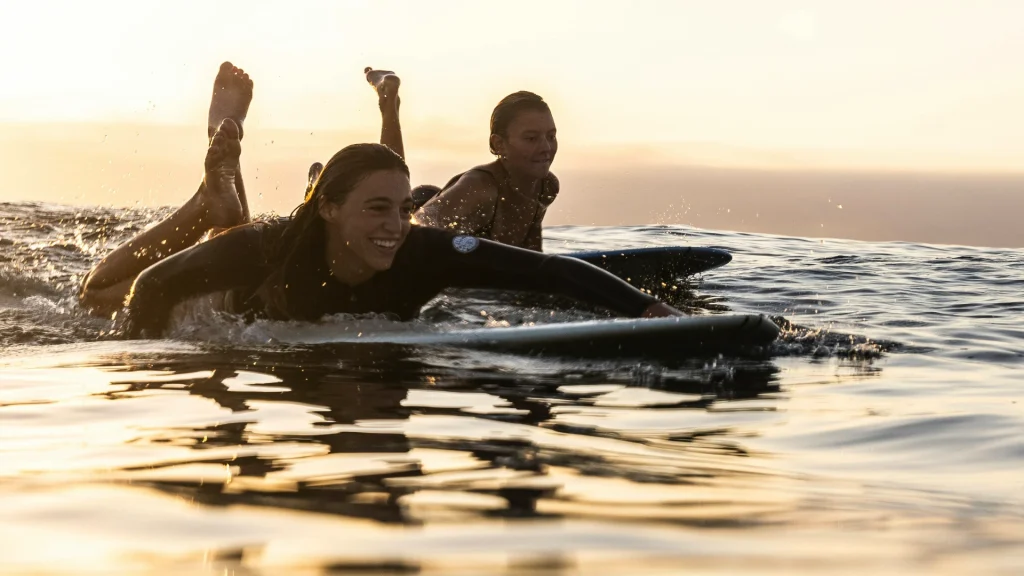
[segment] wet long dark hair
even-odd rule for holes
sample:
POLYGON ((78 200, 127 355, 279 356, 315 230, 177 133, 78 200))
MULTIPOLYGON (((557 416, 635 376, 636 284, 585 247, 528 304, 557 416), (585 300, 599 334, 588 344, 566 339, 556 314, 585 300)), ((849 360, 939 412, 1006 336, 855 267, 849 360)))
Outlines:
POLYGON ((337 153, 327 162, 303 203, 294 210, 279 236, 269 242, 264 250, 268 265, 273 271, 258 291, 264 302, 270 317, 284 319, 315 320, 322 307, 316 304, 321 294, 322 281, 317 280, 317 271, 325 267, 326 226, 319 213, 324 202, 344 203, 349 193, 373 172, 397 170, 409 177, 410 171, 404 160, 386 146, 368 143, 347 146, 337 153))
MULTIPOLYGON (((490 134, 508 138, 508 128, 518 115, 526 111, 538 111, 550 113, 550 108, 541 96, 527 91, 519 91, 505 97, 495 106, 490 119, 490 134)), ((491 154, 498 154, 491 145, 489 145, 491 154)))

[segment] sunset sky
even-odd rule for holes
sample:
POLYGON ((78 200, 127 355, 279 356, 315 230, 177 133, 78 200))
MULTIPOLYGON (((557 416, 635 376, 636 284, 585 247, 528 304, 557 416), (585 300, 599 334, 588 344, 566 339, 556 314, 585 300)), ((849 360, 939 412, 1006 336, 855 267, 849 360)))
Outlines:
POLYGON ((541 94, 551 105, 559 130, 560 149, 554 167, 563 189, 545 224, 682 224, 706 228, 826 237, 1024 246, 1015 218, 1024 208, 1024 118, 1024 2, 1017 0, 676 0, 632 2, 599 0, 429 1, 367 0, 128 2, 0 2, 0 201, 41 201, 80 205, 175 206, 191 196, 200 180, 212 79, 224 59, 245 68, 255 80, 255 97, 246 122, 242 165, 255 213, 289 213, 301 199, 309 162, 324 161, 345 144, 379 139, 380 119, 375 96, 361 75, 365 66, 396 70, 402 78, 402 115, 412 182, 442 184, 455 174, 492 159, 486 148, 490 112, 501 97, 524 88, 541 94))
POLYGON ((1024 3, 1018 1, 868 0, 743 0, 635 2, 522 0, 516 2, 376 0, 261 2, 123 2, 119 1, 4 3, 0 12, 0 121, 116 121, 203 124, 213 72, 227 58, 250 71, 256 82, 256 97, 250 115, 253 127, 365 130, 371 134, 379 119, 360 72, 365 65, 396 70, 402 75, 405 128, 412 135, 484 140, 490 108, 504 94, 522 88, 540 93, 553 104, 563 141, 593 144, 659 142, 710 144, 757 150, 799 150, 919 166, 1013 169, 1024 154, 1024 75, 1019 72, 1019 56, 1024 53, 1024 3))

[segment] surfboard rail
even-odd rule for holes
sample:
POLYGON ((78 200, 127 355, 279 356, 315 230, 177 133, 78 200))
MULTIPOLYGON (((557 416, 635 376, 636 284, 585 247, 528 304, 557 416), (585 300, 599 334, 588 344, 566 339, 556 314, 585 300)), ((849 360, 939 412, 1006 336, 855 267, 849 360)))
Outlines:
POLYGON ((621 356, 687 356, 730 351, 769 344, 777 338, 780 330, 771 319, 762 314, 733 314, 727 315, 688 316, 647 319, 614 319, 509 327, 460 329, 448 331, 409 330, 354 333, 348 330, 330 333, 315 331, 305 336, 295 334, 296 344, 379 344, 453 347, 510 352, 594 357, 621 356))

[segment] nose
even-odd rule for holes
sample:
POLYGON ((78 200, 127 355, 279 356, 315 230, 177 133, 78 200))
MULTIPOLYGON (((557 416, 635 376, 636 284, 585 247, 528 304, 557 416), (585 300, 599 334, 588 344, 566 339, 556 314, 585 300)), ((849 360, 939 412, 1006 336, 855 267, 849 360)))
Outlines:
POLYGON ((401 207, 397 209, 393 210, 389 217, 385 218, 383 224, 384 230, 388 232, 397 234, 400 233, 402 225, 402 214, 401 207))
POLYGON ((557 145, 557 140, 550 138, 545 138, 542 150, 547 153, 552 157, 556 154, 558 146, 557 145))

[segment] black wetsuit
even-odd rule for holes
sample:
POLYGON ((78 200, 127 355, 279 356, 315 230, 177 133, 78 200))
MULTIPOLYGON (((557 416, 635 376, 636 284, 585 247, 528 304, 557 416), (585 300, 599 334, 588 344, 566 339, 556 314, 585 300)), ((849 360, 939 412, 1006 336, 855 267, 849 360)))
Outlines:
MULTIPOLYGON (((601 269, 577 259, 544 254, 427 227, 413 226, 389 269, 377 273, 368 280, 352 287, 334 279, 322 254, 316 260, 323 263, 313 272, 316 290, 302 305, 312 318, 335 313, 390 313, 405 321, 416 317, 424 305, 447 287, 536 291, 571 297, 631 317, 638 317, 657 300, 601 269)), ((131 337, 157 337, 165 329, 172 306, 185 299, 216 291, 231 291, 232 311, 253 317, 276 316, 257 290, 273 271, 266 258, 265 242, 279 236, 285 220, 239 227, 165 259, 144 271, 136 281, 128 307, 127 334, 131 337)))

